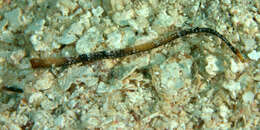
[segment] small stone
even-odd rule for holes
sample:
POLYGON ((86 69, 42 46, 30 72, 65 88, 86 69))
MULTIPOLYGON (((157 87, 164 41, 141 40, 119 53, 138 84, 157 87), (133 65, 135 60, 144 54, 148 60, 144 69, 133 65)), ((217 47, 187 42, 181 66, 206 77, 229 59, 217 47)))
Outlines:
POLYGON ((234 73, 240 72, 244 70, 245 67, 243 63, 239 62, 240 63, 236 63, 234 59, 231 59, 231 71, 234 73))
POLYGON ((114 84, 113 86, 107 86, 104 82, 100 82, 97 88, 97 91, 95 91, 99 94, 111 92, 112 92, 115 88, 114 84))
POLYGON ((166 59, 165 55, 164 55, 160 53, 157 53, 153 55, 150 61, 150 64, 154 65, 158 65, 163 63, 166 59))
POLYGON ((124 8, 124 1, 126 0, 109 0, 110 2, 112 12, 113 11, 123 10, 124 8))
POLYGON ((91 42, 93 43, 89 42, 86 42, 91 38, 89 38, 90 36, 85 35, 79 39, 76 44, 76 51, 80 54, 86 54, 92 52, 92 51, 96 46, 96 42, 91 42))
POLYGON ((41 35, 41 31, 39 34, 35 34, 30 37, 30 40, 33 46, 35 51, 45 51, 49 50, 49 48, 47 44, 43 41, 42 40, 41 35))
POLYGON ((53 41, 52 44, 52 48, 57 49, 59 49, 61 46, 61 44, 59 44, 55 41, 53 41))
POLYGON ((88 30, 87 34, 86 34, 77 41, 76 46, 76 51, 80 54, 84 54, 89 53, 93 51, 93 49, 97 47, 97 44, 99 44, 104 41, 104 39, 101 33, 96 27, 93 27, 88 30))
POLYGON ((63 16, 67 16, 71 13, 78 7, 77 2, 74 2, 70 0, 61 0, 63 1, 58 1, 57 4, 58 9, 59 8, 63 15, 63 16))
POLYGON ((217 75, 216 74, 219 70, 219 68, 216 63, 217 63, 217 58, 215 56, 209 55, 211 56, 207 56, 206 61, 207 61, 206 72, 211 75, 213 76, 217 75))
POLYGON ((25 55, 25 51, 23 50, 18 50, 16 51, 15 51, 11 54, 11 58, 14 62, 15 64, 19 64, 19 63, 21 60, 25 55))
MULTIPOLYGON (((194 2, 194 6, 191 8, 191 12, 192 12, 196 13, 199 9, 201 4, 200 3, 198 0, 195 4, 194 2)), ((175 1, 173 0, 173 4, 175 1)))
POLYGON ((122 38, 122 34, 120 32, 116 31, 114 32, 113 32, 109 34, 108 34, 107 38, 107 42, 111 48, 116 48, 117 49, 126 47, 124 46, 123 46, 122 42, 121 44, 122 38))
POLYGON ((145 18, 150 16, 152 12, 152 10, 149 6, 145 4, 145 5, 142 6, 144 7, 140 8, 142 9, 136 10, 137 15, 141 16, 141 17, 145 18))
POLYGON ((64 35, 58 39, 58 43, 59 42, 62 44, 68 45, 71 44, 77 40, 77 37, 73 34, 66 34, 64 35))
MULTIPOLYGON (((4 41, 5 42, 10 43, 14 42, 15 37, 13 33, 11 31, 7 30, 8 31, 2 31, 1 36, 0 34, 0 39, 4 41)), ((1 42, 1 44, 2 44, 2 43, 1 42)))
POLYGON ((238 26, 240 22, 239 19, 240 21, 239 17, 235 16, 234 15, 231 19, 232 23, 237 26, 237 24, 238 26))
POLYGON ((235 6, 230 9, 230 13, 233 15, 237 15, 237 14, 241 13, 241 11, 238 6, 235 6))
POLYGON ((121 12, 117 12, 112 16, 114 17, 112 17, 114 22, 117 24, 122 25, 120 26, 124 26, 128 25, 129 20, 133 17, 134 17, 134 11, 133 10, 129 10, 127 11, 121 12))
POLYGON ((100 17, 104 11, 102 7, 98 6, 97 8, 93 8, 92 11, 93 15, 97 17, 100 17))
POLYGON ((245 49, 246 51, 250 51, 256 48, 256 41, 254 39, 248 38, 250 39, 243 39, 243 43, 245 44, 245 49))
POLYGON ((38 122, 36 123, 35 123, 33 127, 35 127, 35 125, 37 130, 37 127, 40 128, 45 129, 43 128, 48 129, 50 129, 51 126, 50 126, 54 120, 53 121, 53 116, 47 111, 42 110, 38 110, 34 112, 33 112, 31 117, 30 117, 34 122, 38 122))
POLYGON ((34 33, 36 31, 42 31, 44 28, 44 24, 45 26, 46 20, 44 19, 40 19, 36 21, 29 25, 27 29, 26 27, 25 33, 34 33))
POLYGON ((246 103, 252 103, 254 99, 254 95, 255 96, 253 92, 249 91, 245 93, 244 93, 242 97, 243 101, 246 103))
POLYGON ((177 128, 179 124, 177 121, 173 120, 169 122, 170 128, 171 129, 177 128))
POLYGON ((161 91, 157 91, 159 92, 169 96, 177 95, 178 90, 187 87, 191 83, 190 80, 186 80, 186 78, 191 76, 191 69, 192 63, 191 59, 184 59, 178 62, 175 61, 175 59, 169 59, 158 66, 161 68, 158 68, 160 72, 161 73, 157 76, 160 83, 162 85, 156 86, 156 88, 161 91))
POLYGON ((79 36, 83 34, 84 28, 83 23, 77 22, 79 23, 74 23, 71 25, 69 30, 68 31, 69 34, 72 34, 79 35, 79 36))
POLYGON ((149 26, 149 22, 146 18, 140 17, 136 18, 138 19, 132 20, 134 19, 129 20, 129 24, 132 28, 133 26, 133 29, 137 30, 138 32, 143 33, 145 28, 147 28, 149 26))
POLYGON ((223 105, 221 105, 220 108, 220 116, 225 119, 227 118, 229 113, 230 113, 230 111, 227 106, 223 105))
POLYGON ((68 102, 68 106, 71 110, 72 109, 80 102, 77 100, 71 100, 68 102))
POLYGON ((34 88, 38 90, 44 90, 49 89, 52 85, 53 87, 54 81, 54 76, 49 72, 48 71, 44 72, 41 76, 40 74, 40 77, 36 82, 34 85, 34 88))
POLYGON ((247 32, 245 33, 253 34, 259 31, 257 22, 254 20, 253 20, 252 16, 250 16, 244 15, 243 18, 244 18, 241 22, 244 26, 243 27, 243 31, 247 32))
POLYGON ((135 32, 131 29, 128 28, 124 30, 123 31, 122 33, 124 34, 122 39, 122 43, 120 44, 131 45, 135 44, 136 38, 135 32))
POLYGON ((41 92, 35 92, 37 93, 33 93, 29 98, 29 103, 32 104, 36 105, 40 103, 42 100, 44 96, 41 92))
POLYGON ((92 75, 95 75, 92 68, 87 66, 82 66, 80 67, 72 67, 67 70, 67 74, 60 78, 59 83, 61 87, 64 91, 67 91, 71 86, 71 84, 76 83, 76 84, 80 82, 85 84, 87 86, 97 86, 98 84, 98 78, 92 75))
POLYGON ((241 87, 240 82, 236 82, 233 80, 229 80, 231 81, 225 82, 223 83, 223 87, 228 90, 230 91, 232 98, 236 98, 237 94, 239 91, 240 89, 241 91, 241 87))
POLYGON ((85 29, 87 29, 91 26, 90 19, 92 16, 92 15, 88 10, 85 14, 80 16, 80 21, 78 22, 84 25, 85 29))
POLYGON ((257 61, 260 57, 260 51, 253 50, 253 51, 248 54, 248 57, 253 60, 257 61))
POLYGON ((22 10, 19 8, 15 8, 17 9, 13 9, 12 11, 5 13, 5 17, 8 21, 8 22, 10 25, 9 30, 14 30, 18 29, 19 26, 23 24, 22 17, 22 10))
POLYGON ((158 25, 163 27, 167 27, 171 26, 174 22, 174 17, 171 16, 166 13, 166 10, 165 10, 161 12, 160 12, 153 24, 158 25))
POLYGON ((45 101, 44 99, 41 103, 41 107, 45 110, 51 110, 55 109, 58 105, 54 103, 54 102, 47 99, 45 101))
POLYGON ((202 119, 207 121, 211 119, 212 117, 211 116, 214 111, 215 110, 209 107, 203 107, 202 110, 201 117, 202 119))

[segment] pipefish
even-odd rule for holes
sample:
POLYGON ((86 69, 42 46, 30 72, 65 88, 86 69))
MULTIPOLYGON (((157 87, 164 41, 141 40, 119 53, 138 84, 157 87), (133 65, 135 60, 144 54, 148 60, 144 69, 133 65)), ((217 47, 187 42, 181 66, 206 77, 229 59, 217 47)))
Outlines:
POLYGON ((75 57, 71 57, 53 58, 52 57, 48 58, 32 58, 30 61, 32 68, 45 68, 55 66, 53 67, 62 66, 66 66, 78 63, 85 62, 91 62, 104 59, 111 59, 118 58, 143 52, 168 44, 172 41, 178 38, 179 38, 192 34, 202 33, 206 33, 214 35, 221 39, 242 62, 244 62, 244 59, 242 55, 239 50, 232 46, 231 44, 223 35, 216 31, 210 28, 201 28, 197 27, 195 28, 187 29, 179 31, 174 33, 168 34, 167 35, 157 39, 150 42, 135 46, 122 49, 107 51, 99 51, 87 54, 82 54, 75 57))

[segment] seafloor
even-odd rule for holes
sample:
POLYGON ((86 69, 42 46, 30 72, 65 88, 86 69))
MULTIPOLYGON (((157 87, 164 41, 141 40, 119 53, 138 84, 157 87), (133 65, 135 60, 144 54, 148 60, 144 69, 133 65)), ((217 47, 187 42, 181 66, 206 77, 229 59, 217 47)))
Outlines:
POLYGON ((246 128, 257 129, 260 125, 260 44, 260 0, 255 0, 0 0, 0 130, 9 129, 15 130, 24 129, 43 129, 47 130, 64 129, 92 129, 96 128, 109 129, 165 129, 236 128, 246 128), (29 60, 33 58, 56 57, 70 57, 102 50, 111 50, 133 46, 148 42, 161 37, 169 31, 174 32, 193 27, 206 27, 214 29, 223 35, 237 48, 242 52, 245 61, 241 62, 221 40, 213 35, 202 33, 183 37, 176 40, 169 45, 160 47, 147 52, 116 59, 109 59, 74 65, 67 67, 58 67, 39 69, 32 69, 29 60), (11 87, 23 89, 23 93, 12 92, 4 87, 11 87))

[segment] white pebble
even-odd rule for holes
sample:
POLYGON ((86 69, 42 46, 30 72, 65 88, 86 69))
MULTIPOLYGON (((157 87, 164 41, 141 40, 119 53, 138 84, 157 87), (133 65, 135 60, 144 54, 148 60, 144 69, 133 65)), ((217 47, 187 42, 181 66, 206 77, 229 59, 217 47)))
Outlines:
POLYGON ((158 16, 154 22, 155 25, 158 25, 163 27, 167 27, 171 26, 174 22, 174 17, 171 16, 166 13, 166 10, 162 11, 161 11, 158 16))
POLYGON ((237 26, 238 24, 239 26, 240 21, 239 17, 235 16, 234 15, 231 19, 232 23, 237 26))
POLYGON ((124 34, 122 39, 122 43, 121 44, 131 45, 135 43, 136 39, 136 37, 135 32, 130 29, 127 29, 123 31, 123 35, 124 34))
POLYGON ((74 2, 70 0, 61 0, 63 1, 58 1, 56 5, 60 10, 62 12, 63 16, 67 16, 71 13, 74 11, 72 10, 74 10, 78 7, 77 2, 74 2))
POLYGON ((202 110, 202 112, 200 116, 202 119, 207 121, 211 119, 212 118, 212 114, 214 111, 212 108, 208 107, 203 107, 202 110))
POLYGON ((32 104, 37 104, 41 102, 44 96, 43 95, 41 92, 35 92, 37 93, 33 93, 29 98, 29 103, 32 104))
POLYGON ((134 19, 129 20, 129 25, 139 32, 143 33, 145 28, 147 28, 149 24, 149 22, 146 18, 140 17, 136 18, 138 19, 132 20, 134 19))
POLYGON ((68 33, 78 35, 82 35, 84 30, 84 28, 83 23, 77 22, 78 23, 74 23, 71 25, 69 30, 68 33))
POLYGON ((61 127, 59 128, 63 128, 66 124, 66 120, 64 116, 65 115, 60 115, 56 118, 55 119, 55 125, 61 127))
POLYGON ((122 38, 122 34, 120 32, 116 31, 114 32, 113 32, 109 34, 108 34, 107 38, 108 36, 107 43, 109 43, 110 46, 117 49, 122 48, 124 47, 122 43, 121 44, 122 38))
POLYGON ((77 37, 73 34, 69 34, 67 33, 65 34, 61 37, 58 39, 58 42, 62 44, 69 45, 67 44, 71 44, 77 40, 77 37))
POLYGON ((242 97, 242 98, 245 103, 248 103, 253 102, 254 98, 254 96, 255 96, 253 92, 249 91, 245 93, 244 93, 242 97))
POLYGON ((30 40, 33 46, 35 51, 46 51, 50 49, 47 44, 47 42, 46 44, 43 40, 42 42, 41 34, 44 32, 39 32, 39 34, 35 34, 30 37, 30 40))
POLYGON ((88 30, 87 34, 83 35, 83 37, 82 37, 77 41, 76 46, 76 51, 80 54, 84 54, 92 52, 93 50, 97 45, 99 43, 103 42, 103 37, 101 33, 97 28, 93 27, 88 30))
POLYGON ((93 15, 97 17, 101 16, 104 11, 102 7, 98 6, 97 8, 93 8, 92 11, 93 15))
POLYGON ((241 63, 242 62, 236 63, 234 59, 231 59, 231 70, 233 73, 242 72, 244 70, 245 66, 245 64, 241 63))
POLYGON ((227 106, 223 105, 221 105, 220 108, 220 116, 224 118, 224 119, 228 117, 228 113, 230 113, 230 111, 227 106))
POLYGON ((57 106, 57 104, 54 104, 56 103, 47 99, 45 100, 43 100, 40 105, 41 105, 41 107, 45 110, 52 110, 56 108, 57 106))
POLYGON ((241 87, 240 82, 236 82, 233 80, 229 80, 231 81, 225 82, 223 83, 223 87, 229 91, 231 95, 232 98, 236 98, 237 96, 237 95, 241 89, 241 87))
POLYGON ((92 16, 92 15, 88 10, 85 14, 80 16, 80 20, 79 23, 83 24, 86 29, 87 29, 91 26, 90 19, 92 16))
POLYGON ((161 71, 159 76, 160 84, 161 84, 158 89, 160 89, 161 92, 168 95, 176 95, 178 90, 190 84, 190 80, 188 80, 184 79, 191 76, 191 71, 192 61, 189 59, 185 59, 177 63, 173 61, 171 60, 173 59, 168 59, 169 62, 165 62, 159 66, 161 71))
POLYGON ((217 75, 216 74, 219 70, 219 69, 216 63, 217 63, 217 58, 214 56, 211 55, 206 58, 207 63, 206 70, 207 73, 213 76, 217 75))
POLYGON ((48 72, 44 72, 41 76, 36 82, 34 85, 34 89, 35 88, 38 90, 44 90, 49 89, 52 85, 53 87, 54 81, 54 77, 51 73, 47 71, 48 72))
POLYGON ((228 82, 229 83, 224 82, 223 86, 225 86, 223 87, 231 92, 237 91, 240 90, 241 86, 240 88, 240 83, 238 82, 236 82, 232 80, 228 82))
POLYGON ((109 89, 107 88, 109 88, 104 82, 100 82, 98 86, 97 93, 100 93, 98 94, 108 92, 109 89))
MULTIPOLYGON (((124 1, 126 0, 110 0, 110 4, 113 11, 119 10, 123 10, 124 8, 124 1)), ((107 0, 102 0, 105 1, 107 0)))
POLYGON ((122 26, 128 25, 128 21, 133 17, 134 17, 134 13, 135 14, 133 10, 127 10, 129 11, 120 12, 116 12, 113 16, 113 21, 117 24, 121 25, 122 26))
POLYGON ((144 7, 138 10, 136 10, 137 15, 138 15, 144 18, 150 16, 152 9, 149 7, 144 6, 144 7))
POLYGON ((248 54, 248 57, 253 60, 257 61, 260 57, 260 51, 256 52, 258 51, 254 50, 248 54))
POLYGON ((178 127, 179 123, 177 121, 173 120, 169 122, 170 126, 170 129, 173 129, 178 127))
POLYGON ((248 38, 250 39, 243 39, 243 41, 245 45, 245 50, 248 51, 252 50, 256 48, 256 41, 254 39, 248 38))

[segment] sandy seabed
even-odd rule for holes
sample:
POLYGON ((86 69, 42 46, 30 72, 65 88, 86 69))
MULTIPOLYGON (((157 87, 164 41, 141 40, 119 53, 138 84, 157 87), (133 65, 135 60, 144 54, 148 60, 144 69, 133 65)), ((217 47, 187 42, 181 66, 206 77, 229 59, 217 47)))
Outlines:
POLYGON ((199 129, 213 128, 214 129, 239 128, 258 129, 260 122, 259 104, 260 98, 260 28, 260 2, 256 0, 216 0, 212 1, 202 0, 56 0, 0 0, 0 115, 0 129, 80 129, 92 129, 96 128, 107 129, 199 129), (111 50, 134 46, 149 42, 161 37, 168 33, 193 27, 206 27, 214 29, 227 38, 235 48, 239 49, 245 58, 245 62, 241 62, 221 40, 213 35, 201 33, 182 37, 165 46, 160 47, 147 52, 116 59, 107 59, 81 64, 77 64, 66 67, 58 67, 38 69, 33 69, 29 62, 31 58, 62 57, 70 57, 103 50, 111 50), (12 92, 5 89, 6 86, 22 89, 23 93, 12 92))

